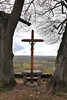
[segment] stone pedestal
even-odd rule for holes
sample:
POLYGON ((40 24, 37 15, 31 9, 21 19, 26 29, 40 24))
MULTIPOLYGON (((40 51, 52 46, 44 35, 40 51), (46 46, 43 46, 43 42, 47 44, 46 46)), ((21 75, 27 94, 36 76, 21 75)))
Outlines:
POLYGON ((41 76, 38 76, 37 81, 38 85, 42 84, 41 83, 41 76))
MULTIPOLYGON (((35 77, 34 76, 38 77, 37 78, 37 84, 40 85, 41 83, 41 77, 42 73, 41 70, 34 70, 33 73, 33 80, 35 77)), ((23 84, 26 85, 28 76, 31 77, 31 71, 29 70, 25 70, 22 72, 23 78, 23 84)))
POLYGON ((26 84, 27 80, 27 76, 23 76, 23 84, 27 85, 26 84))

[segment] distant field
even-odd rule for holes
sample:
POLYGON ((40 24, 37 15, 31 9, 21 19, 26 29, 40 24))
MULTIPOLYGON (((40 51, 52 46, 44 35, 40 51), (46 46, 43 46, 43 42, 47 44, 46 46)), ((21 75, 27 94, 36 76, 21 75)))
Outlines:
MULTIPOLYGON (((37 70, 41 70, 43 74, 48 73, 53 73, 55 68, 55 61, 56 57, 54 56, 35 56, 34 59, 34 69, 37 70)), ((28 70, 29 69, 30 71, 30 63, 31 61, 30 56, 15 56, 13 61, 14 69, 15 74, 16 73, 20 73, 24 70, 28 70)))

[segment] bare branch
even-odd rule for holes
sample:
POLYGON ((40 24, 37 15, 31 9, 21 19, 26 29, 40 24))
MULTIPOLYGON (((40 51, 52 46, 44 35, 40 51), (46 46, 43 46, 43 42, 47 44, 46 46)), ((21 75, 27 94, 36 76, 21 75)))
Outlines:
POLYGON ((67 8, 67 4, 63 3, 65 2, 63 1, 60 3, 67 8))
POLYGON ((55 6, 48 10, 43 13, 42 15, 44 15, 48 12, 53 10, 54 9, 59 7, 60 6, 61 6, 61 2, 60 2, 55 5, 55 6), (58 5, 59 3, 60 5, 58 5))
POLYGON ((54 27, 57 29, 67 21, 67 19, 66 19, 60 23, 57 27, 55 25, 52 27, 54 27))
POLYGON ((21 18, 20 17, 19 21, 25 23, 23 24, 27 24, 29 26, 32 24, 30 23, 25 20, 21 18))

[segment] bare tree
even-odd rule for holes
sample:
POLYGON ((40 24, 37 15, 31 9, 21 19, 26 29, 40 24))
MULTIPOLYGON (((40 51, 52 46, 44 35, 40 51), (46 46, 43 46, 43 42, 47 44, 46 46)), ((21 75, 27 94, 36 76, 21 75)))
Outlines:
MULTIPOLYGON (((2 9, 4 8, 0 9, 4 11, 0 11, 0 83, 2 83, 1 86, 0 86, 1 88, 2 84, 5 85, 9 86, 10 85, 15 85, 16 84, 14 76, 13 67, 13 56, 14 56, 12 52, 12 45, 14 32, 17 25, 18 21, 20 21, 28 25, 29 25, 31 24, 26 21, 20 18, 24 3, 24 0, 15 0, 15 2, 13 8, 11 12, 11 14, 8 14, 4 12, 6 9, 7 8, 2 9)), ((3 4, 7 2, 8 2, 8 6, 10 6, 9 2, 10 3, 8 0, 4 0, 3 2, 0 2, 1 6, 1 8, 3 4)))
POLYGON ((62 40, 59 48, 58 53, 56 60, 55 67, 56 65, 56 69, 52 78, 48 85, 49 87, 53 86, 51 87, 57 87, 57 88, 61 86, 65 86, 66 85, 67 87, 67 66, 66 68, 67 64, 67 51, 66 53, 67 49, 67 0, 50 0, 46 1, 48 0, 42 0, 44 1, 39 3, 39 4, 42 10, 41 12, 40 8, 37 13, 39 16, 40 18, 41 16, 40 22, 38 26, 40 27, 38 28, 42 30, 42 34, 45 36, 50 36, 50 42, 53 43, 57 41, 61 36, 62 34, 62 40), (43 7, 45 8, 42 8, 43 7), (52 38, 54 39, 51 39, 52 38))
MULTIPOLYGON (((28 22, 30 21, 25 20, 21 18, 21 13, 22 11, 25 12, 23 8, 23 5, 25 5, 24 2, 24 0, 16 0, 12 2, 12 0, 3 0, 1 1, 0 2, 0 83, 2 83, 1 85, 3 84, 8 86, 10 85, 14 85, 16 84, 14 76, 13 67, 13 59, 14 55, 12 51, 13 38, 14 32, 16 28, 18 21, 19 21, 29 26, 32 24, 28 22)), ((24 12, 22 15, 23 17, 24 12)), ((31 2, 30 3, 31 5, 31 2)))

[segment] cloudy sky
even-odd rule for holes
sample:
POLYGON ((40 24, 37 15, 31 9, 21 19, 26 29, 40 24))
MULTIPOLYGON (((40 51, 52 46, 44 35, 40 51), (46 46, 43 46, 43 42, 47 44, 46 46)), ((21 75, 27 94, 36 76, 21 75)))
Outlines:
MULTIPOLYGON (((13 51, 14 55, 31 55, 31 48, 30 44, 26 42, 23 42, 20 40, 25 39, 30 39, 31 37, 31 30, 27 32, 22 32, 18 33, 16 32, 13 38, 13 51)), ((46 42, 44 38, 44 41, 44 42, 41 42, 35 43, 34 48, 34 55, 38 55, 42 56, 40 55, 45 56, 56 56, 57 55, 57 51, 59 47, 59 43, 54 44, 50 45, 46 45, 48 44, 46 42)), ((37 39, 43 39, 43 37, 36 33, 36 31, 34 31, 34 36, 35 34, 34 38, 37 39)))
MULTIPOLYGON (((33 27, 35 27, 34 23, 33 22, 34 22, 37 17, 38 24, 40 20, 40 24, 39 24, 36 26, 40 25, 41 27, 41 23, 42 22, 45 22, 43 23, 42 24, 45 25, 45 24, 49 24, 50 20, 49 19, 48 23, 47 22, 48 19, 46 19, 50 17, 48 16, 47 18, 45 15, 41 17, 41 18, 37 16, 34 20, 33 13, 35 13, 35 11, 33 11, 33 8, 35 7, 31 7, 29 13, 31 12, 31 17, 32 15, 31 19, 31 23, 33 23, 33 24, 33 25, 30 26, 30 30, 25 32, 18 27, 18 30, 20 30, 20 32, 16 31, 14 36, 13 39, 13 51, 14 55, 31 55, 31 48, 30 44, 26 42, 23 42, 20 40, 25 39, 30 39, 31 37, 31 30, 34 29, 35 30, 34 34, 36 39, 44 39, 44 42, 36 43, 35 42, 34 49, 34 55, 50 56, 56 56, 57 55, 57 51, 59 48, 59 44, 61 43, 56 43, 49 45, 47 43, 46 39, 40 35, 39 36, 38 32, 36 32, 35 28, 33 27)), ((54 16, 52 18, 53 22, 56 18, 58 19, 61 18, 59 19, 62 19, 63 17, 63 13, 62 16, 60 15, 62 18, 58 17, 60 18, 58 18, 57 16, 57 8, 56 11, 52 12, 54 13, 54 16), (56 12, 56 17, 55 15, 56 12)), ((46 2, 45 6, 46 8, 46 9, 45 9, 42 7, 40 9, 40 6, 38 6, 40 13, 42 9, 42 11, 42 13, 44 9, 45 11, 46 10, 49 8, 50 8, 48 5, 48 8, 47 7, 46 4, 48 3, 46 2)), ((60 11, 61 14, 61 7, 60 10, 58 10, 59 11, 60 11)), ((54 6, 54 1, 52 5, 54 6)), ((41 33, 43 31, 41 28, 41 33)), ((47 30, 48 28, 48 26, 49 25, 47 25, 47 30)), ((21 28, 23 29, 23 25, 21 28)), ((14 3, 14 0, 10 0, 13 1, 14 3)), ((46 30, 45 26, 44 29, 46 30)), ((49 30, 48 31, 47 33, 49 33, 49 30)), ((26 8, 25 6, 24 10, 26 8)), ((51 27, 50 25, 49 29, 50 28, 51 27)), ((28 0, 27 1, 28 3, 28 0)), ((49 2, 48 4, 49 5, 49 2)), ((27 18, 27 15, 26 16, 27 18)))

